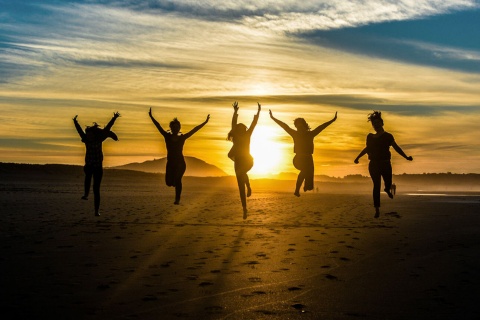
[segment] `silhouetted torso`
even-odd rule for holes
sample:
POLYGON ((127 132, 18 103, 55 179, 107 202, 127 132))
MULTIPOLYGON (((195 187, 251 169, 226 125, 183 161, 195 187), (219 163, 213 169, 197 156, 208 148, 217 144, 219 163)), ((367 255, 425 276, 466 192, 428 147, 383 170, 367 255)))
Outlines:
POLYGON ((94 129, 93 128, 94 132, 89 132, 83 135, 82 136, 82 142, 85 143, 86 148, 85 163, 87 165, 95 167, 101 167, 103 162, 103 155, 102 144, 109 136, 109 131, 101 129, 94 129))
POLYGON ((167 159, 170 160, 182 160, 183 158, 183 150, 184 144, 187 138, 185 135, 176 135, 176 136, 170 133, 167 133, 163 135, 165 140, 167 151, 167 159))
POLYGON ((366 145, 367 149, 367 153, 370 161, 389 161, 391 158, 391 154, 389 148, 394 141, 393 135, 387 132, 385 132, 379 136, 376 136, 372 133, 368 134, 367 139, 366 145))
POLYGON ((314 141, 315 135, 313 132, 309 131, 305 131, 301 132, 292 130, 291 135, 294 141, 294 153, 301 155, 306 155, 313 154, 314 150, 314 141))

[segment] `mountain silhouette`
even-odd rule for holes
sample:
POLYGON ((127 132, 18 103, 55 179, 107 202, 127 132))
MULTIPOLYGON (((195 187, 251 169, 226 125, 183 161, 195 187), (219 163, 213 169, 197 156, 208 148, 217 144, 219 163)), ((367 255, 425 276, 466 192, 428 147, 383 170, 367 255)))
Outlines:
MULTIPOLYGON (((214 177, 227 176, 228 174, 214 165, 209 164, 204 161, 194 157, 185 156, 186 166, 187 166, 185 176, 208 177, 214 177)), ((165 173, 166 161, 168 160, 165 158, 161 158, 138 163, 131 163, 111 168, 116 169, 121 169, 139 171, 153 173, 165 173)))

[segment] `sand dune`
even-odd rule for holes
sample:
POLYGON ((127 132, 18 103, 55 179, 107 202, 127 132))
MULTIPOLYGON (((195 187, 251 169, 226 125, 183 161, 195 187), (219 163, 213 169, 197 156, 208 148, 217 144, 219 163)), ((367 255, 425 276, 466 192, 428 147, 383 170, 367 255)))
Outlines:
POLYGON ((382 217, 374 220, 370 194, 329 193, 325 192, 303 194, 298 199, 289 191, 268 191, 266 186, 251 182, 255 193, 248 199, 249 219, 243 222, 239 198, 236 189, 214 184, 207 188, 208 180, 186 180, 181 205, 173 206, 173 191, 154 179, 116 179, 107 174, 102 187, 101 217, 93 217, 93 199, 81 202, 82 176, 60 181, 43 180, 2 182, 0 186, 1 220, 2 310, 6 318, 141 319, 474 319, 478 314, 480 251, 480 195, 428 196, 399 194, 393 201, 382 196, 382 217))

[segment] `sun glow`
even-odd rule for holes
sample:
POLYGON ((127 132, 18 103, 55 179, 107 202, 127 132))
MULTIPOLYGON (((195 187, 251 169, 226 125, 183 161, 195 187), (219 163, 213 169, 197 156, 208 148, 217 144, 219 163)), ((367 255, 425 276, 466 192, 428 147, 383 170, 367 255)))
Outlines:
POLYGON ((270 174, 274 174, 279 172, 285 156, 280 143, 277 140, 275 132, 272 128, 265 126, 257 126, 255 129, 251 139, 250 152, 254 159, 254 165, 252 169, 249 173, 256 176, 266 176, 270 174))

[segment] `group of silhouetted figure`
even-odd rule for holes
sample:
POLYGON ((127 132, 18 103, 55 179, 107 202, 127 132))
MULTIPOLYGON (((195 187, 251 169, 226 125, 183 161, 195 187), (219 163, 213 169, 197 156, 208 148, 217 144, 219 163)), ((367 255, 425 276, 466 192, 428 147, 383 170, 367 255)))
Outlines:
MULTIPOLYGON (((370 161, 369 171, 373 184, 373 199, 375 210, 375 218, 379 216, 381 181, 382 177, 384 182, 384 190, 391 199, 395 193, 395 188, 392 184, 392 172, 390 146, 404 158, 411 161, 413 158, 405 154, 395 141, 394 136, 383 129, 383 120, 379 111, 375 111, 367 116, 376 133, 368 133, 366 141, 366 146, 353 162, 358 163, 360 158, 367 153, 370 161)), ((102 143, 108 138, 118 141, 117 136, 111 129, 120 114, 116 111, 109 123, 102 129, 96 122, 91 126, 87 126, 85 132, 80 126, 75 115, 73 119, 76 128, 86 148, 84 172, 85 172, 84 195, 80 198, 87 201, 93 177, 93 184, 95 215, 99 217, 100 197, 100 186, 103 174, 103 158, 102 143)), ((314 163, 313 159, 314 145, 314 138, 337 119, 337 112, 331 120, 324 123, 312 130, 304 118, 295 118, 294 123, 295 130, 275 117, 269 109, 270 118, 282 128, 293 138, 295 155, 293 159, 293 165, 299 172, 296 183, 294 195, 299 197, 302 184, 304 191, 314 190, 314 163)), ((258 102, 258 109, 249 128, 244 123, 237 123, 239 107, 238 102, 234 102, 231 129, 227 137, 233 144, 227 156, 233 161, 243 212, 243 219, 247 218, 247 205, 246 198, 252 194, 248 173, 254 164, 254 160, 250 153, 250 142, 252 134, 257 124, 261 110, 261 106, 258 102)), ((151 108, 148 113, 153 123, 164 138, 167 151, 167 158, 165 178, 166 186, 175 187, 175 199, 174 204, 179 205, 182 191, 182 179, 186 169, 186 165, 183 153, 185 141, 207 124, 210 118, 209 114, 205 121, 185 134, 180 133, 181 124, 176 117, 169 124, 170 130, 166 131, 154 117, 151 108)))

